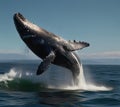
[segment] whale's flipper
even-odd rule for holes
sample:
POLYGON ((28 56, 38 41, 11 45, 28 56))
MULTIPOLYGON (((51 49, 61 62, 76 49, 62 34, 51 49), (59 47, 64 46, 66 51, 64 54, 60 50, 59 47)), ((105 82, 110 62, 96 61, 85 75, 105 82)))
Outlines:
POLYGON ((49 55, 42 61, 44 62, 41 62, 36 73, 38 75, 42 74, 45 70, 47 70, 52 61, 55 59, 55 54, 52 50, 49 55))
POLYGON ((89 46, 89 43, 85 42, 79 42, 81 41, 78 42, 74 40, 75 41, 68 41, 69 44, 66 48, 67 50, 72 51, 78 50, 89 46))

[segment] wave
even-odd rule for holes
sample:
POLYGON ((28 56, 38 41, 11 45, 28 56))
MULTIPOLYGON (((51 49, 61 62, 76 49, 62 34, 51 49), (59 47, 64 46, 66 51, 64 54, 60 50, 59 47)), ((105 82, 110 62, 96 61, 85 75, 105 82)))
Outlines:
POLYGON ((110 97, 112 98, 106 97, 102 97, 104 98, 95 98, 87 100, 86 103, 90 104, 89 103, 89 102, 93 102, 94 105, 98 104, 96 105, 101 104, 101 105, 104 104, 108 104, 114 106, 115 105, 116 106, 120 104, 120 100, 116 98, 110 97))
POLYGON ((78 77, 78 85, 74 85, 74 82, 72 78, 72 74, 69 70, 59 67, 56 70, 54 67, 50 67, 50 69, 46 72, 39 76, 36 76, 36 73, 32 71, 28 71, 23 69, 13 68, 10 69, 9 72, 8 72, 4 74, 0 74, 0 88, 3 89, 13 90, 28 91, 38 91, 44 89, 54 89, 69 90, 73 90, 96 91, 107 91, 112 90, 112 88, 100 85, 96 85, 93 83, 87 83, 84 74, 82 64, 80 67, 80 75, 78 77))
POLYGON ((32 79, 33 78, 31 73, 27 72, 20 71, 14 68, 11 68, 9 72, 4 74, 0 74, 0 89, 12 90, 21 91, 35 91, 40 90, 40 89, 45 87, 44 84, 39 82, 40 83, 34 83, 32 79))

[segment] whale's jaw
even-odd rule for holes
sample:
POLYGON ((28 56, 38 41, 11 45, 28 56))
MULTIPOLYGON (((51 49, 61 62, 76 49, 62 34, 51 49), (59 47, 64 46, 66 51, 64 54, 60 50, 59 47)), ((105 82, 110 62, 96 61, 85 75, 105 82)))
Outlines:
POLYGON ((33 36, 35 31, 35 33, 40 33, 38 32, 42 33, 43 32, 44 33, 43 29, 42 29, 36 25, 28 21, 22 14, 18 13, 14 14, 14 15, 13 19, 14 17, 14 22, 17 30, 19 33, 22 39, 23 37, 23 39, 29 37, 30 35, 33 36))

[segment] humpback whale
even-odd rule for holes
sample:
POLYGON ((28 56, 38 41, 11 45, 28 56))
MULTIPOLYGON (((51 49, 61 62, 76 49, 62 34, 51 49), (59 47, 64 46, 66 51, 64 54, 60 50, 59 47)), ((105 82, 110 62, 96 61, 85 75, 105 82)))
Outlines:
POLYGON ((59 36, 56 35, 32 23, 26 19, 23 15, 19 13, 15 13, 13 17, 16 28, 21 38, 25 43, 32 51, 35 54, 42 59, 42 61, 38 67, 36 74, 39 75, 46 71, 51 63, 56 65, 64 67, 70 70, 72 73, 74 80, 80 72, 80 66, 79 68, 80 63, 79 59, 75 52, 74 51, 84 48, 89 46, 89 43, 85 42, 77 41, 68 41, 59 36))

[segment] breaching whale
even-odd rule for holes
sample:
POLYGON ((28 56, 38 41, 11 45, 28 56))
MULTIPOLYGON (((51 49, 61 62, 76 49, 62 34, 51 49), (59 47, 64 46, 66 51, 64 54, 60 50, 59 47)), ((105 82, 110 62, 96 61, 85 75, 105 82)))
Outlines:
POLYGON ((38 67, 36 74, 39 75, 43 73, 43 72, 47 70, 47 69, 51 63, 57 65, 67 68, 72 72, 74 79, 79 75, 80 71, 80 66, 79 68, 80 63, 79 59, 75 53, 74 51, 84 48, 89 46, 89 43, 84 42, 70 41, 65 40, 62 38, 50 32, 49 32, 42 28, 28 21, 22 14, 18 13, 14 14, 14 17, 13 17, 16 28, 21 38, 25 43, 32 51, 34 53, 43 60, 38 67))

